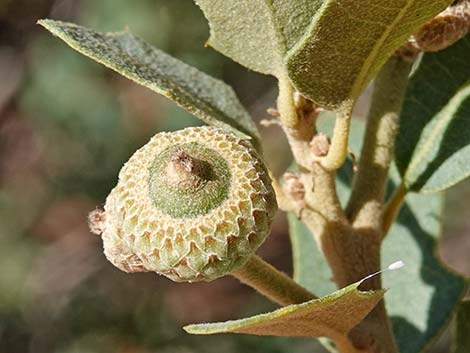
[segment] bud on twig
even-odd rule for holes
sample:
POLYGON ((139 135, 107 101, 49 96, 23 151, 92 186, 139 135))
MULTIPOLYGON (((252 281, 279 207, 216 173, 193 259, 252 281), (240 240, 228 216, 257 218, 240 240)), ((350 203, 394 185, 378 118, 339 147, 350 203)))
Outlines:
POLYGON ((427 23, 415 34, 408 39, 408 41, 395 51, 395 55, 403 58, 407 60, 414 60, 420 51, 429 52, 439 51, 447 48, 465 36, 470 29, 470 0, 458 0, 427 23))
POLYGON ((470 28, 470 0, 461 0, 456 2, 438 15, 420 29, 414 36, 417 48, 423 51, 437 51, 442 50, 450 46, 466 35, 470 28))
POLYGON ((315 120, 321 110, 316 107, 313 102, 309 100, 302 96, 299 92, 295 91, 294 94, 294 103, 299 117, 304 118, 311 120, 315 120))
POLYGON ((304 207, 305 189, 304 185, 301 179, 301 175, 298 173, 294 173, 288 172, 283 175, 284 182, 283 187, 284 194, 298 206, 302 209, 304 207))
POLYGON ((330 146, 330 142, 328 137, 327 135, 323 133, 318 133, 320 134, 315 135, 310 144, 310 147, 313 154, 317 157, 323 157, 327 155, 329 151, 330 146))
POLYGON ((400 57, 408 61, 409 61, 413 62, 418 54, 420 53, 420 49, 417 46, 415 40, 413 36, 411 36, 408 40, 408 41, 395 51, 395 56, 400 57))

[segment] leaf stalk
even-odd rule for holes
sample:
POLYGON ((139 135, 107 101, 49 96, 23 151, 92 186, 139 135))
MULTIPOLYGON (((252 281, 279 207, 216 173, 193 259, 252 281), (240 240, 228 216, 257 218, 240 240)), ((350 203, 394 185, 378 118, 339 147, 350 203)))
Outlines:
POLYGON ((348 154, 349 132, 350 128, 353 103, 349 101, 342 110, 337 113, 336 121, 330 147, 327 156, 321 159, 321 166, 328 171, 334 171, 339 169, 344 163, 348 154))
POLYGON ((279 93, 277 103, 280 118, 282 125, 288 128, 295 128, 298 123, 298 117, 295 104, 294 97, 294 89, 291 84, 289 78, 286 76, 280 76, 278 80, 279 88, 279 93))

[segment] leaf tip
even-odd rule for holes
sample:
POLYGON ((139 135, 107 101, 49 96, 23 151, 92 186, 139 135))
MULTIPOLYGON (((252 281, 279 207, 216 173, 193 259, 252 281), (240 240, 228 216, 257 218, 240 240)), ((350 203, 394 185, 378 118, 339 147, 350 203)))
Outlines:
POLYGON ((204 47, 207 48, 214 48, 215 50, 215 46, 214 46, 212 38, 213 38, 213 37, 212 33, 204 44, 204 47))
POLYGON ((58 24, 61 22, 55 20, 49 19, 45 18, 47 19, 41 19, 36 22, 50 32, 55 35, 58 35, 58 24))
POLYGON ((206 330, 204 330, 201 326, 201 324, 191 324, 183 327, 183 330, 187 333, 195 335, 200 335, 209 334, 211 333, 206 330))
POLYGON ((182 328, 186 333, 193 334, 193 329, 191 328, 195 325, 185 325, 187 326, 183 326, 182 328))
POLYGON ((47 19, 40 19, 35 23, 39 25, 40 25, 45 28, 46 28, 47 30, 50 25, 51 20, 46 18, 47 19))

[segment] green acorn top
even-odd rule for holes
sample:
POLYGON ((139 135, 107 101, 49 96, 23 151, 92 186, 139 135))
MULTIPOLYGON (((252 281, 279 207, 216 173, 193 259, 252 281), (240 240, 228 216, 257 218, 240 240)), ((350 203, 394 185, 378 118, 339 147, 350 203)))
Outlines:
MULTIPOLYGON (((134 154, 121 170, 118 183, 106 200, 104 215, 99 216, 100 222, 99 231, 102 235, 105 255, 115 266, 127 272, 152 271, 166 276, 175 281, 210 281, 239 268, 249 259, 268 235, 277 206, 270 179, 263 163, 249 142, 227 131, 211 127, 195 127, 174 132, 157 134, 143 147, 134 154)), ((97 226, 91 221, 96 231, 97 226)))

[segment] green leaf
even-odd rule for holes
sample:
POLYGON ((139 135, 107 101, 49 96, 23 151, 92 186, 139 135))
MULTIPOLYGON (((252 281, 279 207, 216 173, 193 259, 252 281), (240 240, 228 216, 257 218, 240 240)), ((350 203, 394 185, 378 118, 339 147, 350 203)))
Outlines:
MULTIPOLYGON (((406 202, 382 246, 382 263, 383 269, 394 261, 401 260, 407 265, 399 271, 388 271, 383 274, 385 288, 390 288, 385 298, 387 309, 392 320, 393 328, 401 353, 417 353, 422 351, 433 338, 437 337, 447 324, 465 288, 465 282, 463 278, 447 270, 436 256, 437 243, 441 234, 442 198, 439 194, 424 195, 412 194, 407 196, 406 202)), ((344 204, 349 196, 353 172, 350 164, 340 171, 338 178, 338 190, 341 200, 344 204)), ((350 143, 351 150, 357 155, 360 151, 364 126, 362 122, 353 120, 350 143)), ((310 257, 317 257, 308 263, 299 263, 309 266, 314 262, 316 267, 302 269, 294 268, 294 272, 310 272, 315 276, 315 269, 325 267, 317 264, 326 261, 319 250, 310 253, 310 257)), ((324 131, 331 131, 333 122, 330 116, 324 114, 320 119, 320 128, 324 131)), ((307 249, 317 246, 312 234, 310 237, 303 236, 301 246, 307 249)), ((390 190, 400 182, 398 172, 394 169, 390 183, 390 190)), ((320 290, 331 283, 319 285, 320 290)), ((312 291, 316 291, 316 287, 306 287, 312 291)), ((293 266, 300 266, 295 261, 293 266)))
POLYGON ((335 284, 332 280, 333 276, 330 268, 326 262, 323 255, 320 250, 312 240, 312 235, 308 229, 302 221, 298 220, 297 216, 292 213, 288 213, 289 232, 292 251, 294 272, 293 276, 294 280, 310 291, 314 290, 317 295, 324 296, 337 290, 335 284))
POLYGON ((408 265, 399 273, 384 273, 384 286, 391 289, 386 299, 386 306, 392 318, 393 327, 400 349, 401 353, 414 353, 421 352, 432 340, 438 336, 447 325, 460 298, 465 288, 465 282, 463 278, 445 268, 436 256, 437 250, 437 243, 441 234, 443 200, 441 195, 429 195, 409 194, 397 220, 383 244, 383 265, 400 258, 408 265))
POLYGON ((418 68, 412 77, 407 91, 401 118, 401 125, 396 144, 396 161, 406 186, 409 190, 423 192, 433 192, 445 189, 457 183, 470 175, 470 37, 466 37, 456 44, 443 51, 425 54, 418 68))
POLYGON ((455 348, 454 353, 466 353, 470 352, 470 299, 466 299, 461 302, 458 309, 457 314, 456 325, 455 348))
POLYGON ((453 0, 382 0, 350 1, 331 0, 325 1, 315 17, 313 24, 302 38, 302 42, 289 53, 287 60, 289 76, 299 91, 319 104, 332 108, 340 106, 345 100, 356 99, 394 51, 425 23, 449 5, 453 0))
POLYGON ((336 340, 342 338, 368 314, 383 297, 384 291, 373 291, 365 292, 358 290, 359 282, 358 282, 320 299, 313 300, 300 304, 287 306, 272 312, 238 320, 216 323, 190 325, 183 328, 188 332, 194 334, 240 333, 260 335, 302 337, 328 337, 336 340))
POLYGON ((40 20, 38 23, 63 40, 74 49, 86 56, 110 68, 124 76, 170 99, 180 106, 196 116, 207 124, 235 131, 245 137, 252 136, 259 144, 259 133, 250 116, 242 106, 232 89, 224 83, 188 65, 153 47, 129 32, 101 33, 71 23, 49 20, 40 20))
POLYGON ((278 76, 286 73, 284 59, 288 51, 299 42, 310 24, 314 15, 321 5, 322 0, 294 0, 290 1, 242 0, 237 1, 215 0, 194 0, 200 6, 209 22, 210 28, 210 37, 207 43, 220 52, 247 67, 258 72, 278 76))
POLYGON ((266 74, 271 74, 279 78, 288 76, 297 90, 321 106, 332 108, 338 108, 344 101, 357 98, 367 84, 374 76, 392 53, 413 33, 453 1, 451 0, 375 0, 359 1, 321 0, 241 0, 237 1, 215 0, 194 0, 201 8, 209 22, 211 33, 208 44, 225 55, 253 70, 266 74))

